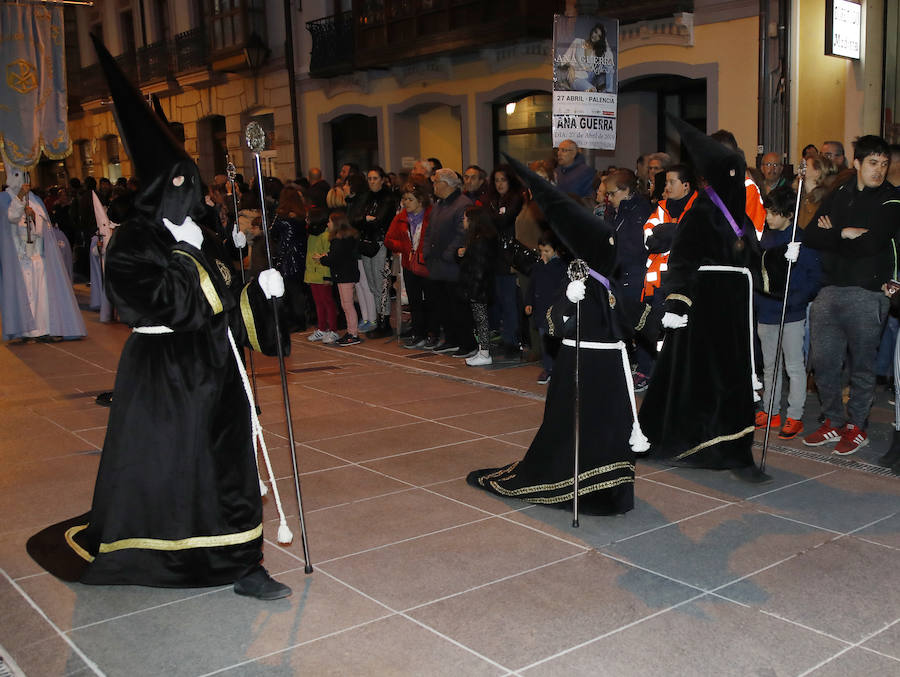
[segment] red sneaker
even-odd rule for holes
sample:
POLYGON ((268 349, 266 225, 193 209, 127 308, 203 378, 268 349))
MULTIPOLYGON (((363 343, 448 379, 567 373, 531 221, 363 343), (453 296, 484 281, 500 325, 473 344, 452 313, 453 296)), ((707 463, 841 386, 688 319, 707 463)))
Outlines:
POLYGON ((808 446, 820 446, 829 443, 836 442, 841 439, 841 432, 831 424, 830 420, 826 418, 824 423, 813 433, 807 436, 803 439, 803 443, 808 446))
POLYGON ((798 435, 803 429, 803 425, 802 421, 787 417, 784 425, 778 435, 779 439, 787 440, 792 439, 798 435))
POLYGON ((760 429, 765 428, 767 424, 771 427, 780 427, 781 423, 780 413, 770 419, 768 415, 765 411, 760 410, 756 413, 755 420, 755 428, 760 429))
POLYGON ((841 456, 854 454, 859 448, 868 445, 867 434, 861 428, 849 423, 840 431, 840 440, 835 447, 834 453, 841 456))

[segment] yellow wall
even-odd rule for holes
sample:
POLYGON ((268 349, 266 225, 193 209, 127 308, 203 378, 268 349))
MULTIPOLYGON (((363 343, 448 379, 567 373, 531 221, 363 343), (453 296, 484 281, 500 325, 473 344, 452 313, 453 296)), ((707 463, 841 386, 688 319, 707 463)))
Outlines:
POLYGON ((848 140, 844 139, 848 69, 850 63, 847 59, 824 55, 825 3, 820 0, 799 0, 796 6, 794 49, 796 56, 794 60, 793 87, 795 99, 792 103, 796 108, 796 124, 792 138, 791 159, 795 161, 800 158, 802 148, 811 142, 820 148, 823 141, 833 139, 842 141, 849 153, 848 140))
POLYGON ((635 48, 620 53, 619 66, 623 68, 641 63, 671 61, 695 65, 711 63, 718 63, 718 127, 732 131, 749 159, 756 155, 758 107, 758 18, 752 17, 738 20, 696 26, 694 30, 694 45, 690 47, 659 45, 635 48))
POLYGON ((461 131, 459 112, 448 106, 437 106, 419 115, 419 129, 420 147, 428 157, 436 157, 441 159, 442 164, 450 168, 458 168, 461 172, 462 166, 461 131))
MULTIPOLYGON (((491 73, 482 62, 472 62, 453 66, 454 79, 419 82, 404 87, 398 86, 394 77, 383 77, 370 82, 368 92, 350 91, 327 97, 324 90, 314 89, 301 93, 300 103, 305 157, 304 167, 323 166, 319 145, 319 116, 344 106, 359 105, 381 109, 384 123, 378 131, 386 153, 390 142, 387 126, 387 106, 429 93, 468 97, 468 111, 470 123, 475 121, 475 94, 497 88, 512 80, 538 78, 546 80, 547 91, 551 86, 551 67, 549 62, 526 68, 491 73)), ((446 167, 461 168, 462 154, 458 140, 460 136, 459 121, 446 107, 440 106, 423 115, 420 124, 422 153, 440 158, 446 167), (425 126, 432 123, 431 114, 439 130, 426 130, 425 126), (451 165, 445 158, 458 158, 457 165, 451 165)), ((475 157, 476 145, 475 130, 470 128, 468 140, 470 157, 475 157)), ((391 158, 383 159, 387 171, 398 171, 399 167, 388 167, 391 158)))

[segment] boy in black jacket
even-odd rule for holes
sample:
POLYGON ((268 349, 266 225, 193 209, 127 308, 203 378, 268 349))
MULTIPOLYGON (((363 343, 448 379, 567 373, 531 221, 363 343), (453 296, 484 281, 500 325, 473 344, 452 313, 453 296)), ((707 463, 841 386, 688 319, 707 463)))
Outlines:
POLYGON ((823 275, 822 288, 812 305, 810 314, 813 362, 825 420, 821 427, 803 440, 811 447, 836 442, 834 453, 847 456, 868 443, 865 427, 873 399, 876 380, 874 365, 890 301, 881 289, 896 273, 894 240, 900 221, 900 201, 894 188, 886 180, 890 159, 888 144, 880 137, 868 135, 859 138, 855 144, 853 165, 857 176, 842 185, 825 199, 805 232, 804 244, 821 252, 823 275), (850 394, 845 411, 842 399, 841 376, 845 355, 849 351, 850 394))
POLYGON ((554 358, 559 349, 560 339, 550 335, 546 315, 551 306, 562 298, 568 282, 566 264, 557 254, 558 243, 550 231, 545 231, 539 239, 538 244, 541 260, 534 265, 525 297, 525 313, 532 317, 542 341, 541 351, 543 369, 537 380, 539 384, 549 383, 552 374, 554 358))

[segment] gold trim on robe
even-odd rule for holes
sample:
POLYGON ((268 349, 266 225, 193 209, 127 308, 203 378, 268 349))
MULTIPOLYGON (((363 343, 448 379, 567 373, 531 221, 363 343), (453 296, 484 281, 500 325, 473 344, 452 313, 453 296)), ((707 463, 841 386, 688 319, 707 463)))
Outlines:
POLYGON ((263 530, 262 523, 255 528, 242 532, 212 536, 200 536, 174 540, 170 540, 147 538, 131 538, 123 539, 109 543, 101 543, 99 549, 100 554, 131 548, 167 551, 175 551, 196 548, 205 548, 237 545, 249 542, 262 536, 263 530))
POLYGON ((204 266, 193 256, 187 252, 176 249, 175 253, 186 257, 193 261, 198 271, 201 289, 212 309, 214 315, 222 312, 224 308, 223 304, 216 290, 213 282, 204 266))

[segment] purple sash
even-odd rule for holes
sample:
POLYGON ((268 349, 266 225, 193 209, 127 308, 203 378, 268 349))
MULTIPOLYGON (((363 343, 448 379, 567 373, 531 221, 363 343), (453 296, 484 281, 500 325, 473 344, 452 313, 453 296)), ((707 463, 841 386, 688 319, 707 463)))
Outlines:
POLYGON ((743 231, 737 224, 724 203, 715 191, 711 186, 706 186, 705 190, 712 201, 723 214, 725 216, 738 238, 743 237, 743 231))

